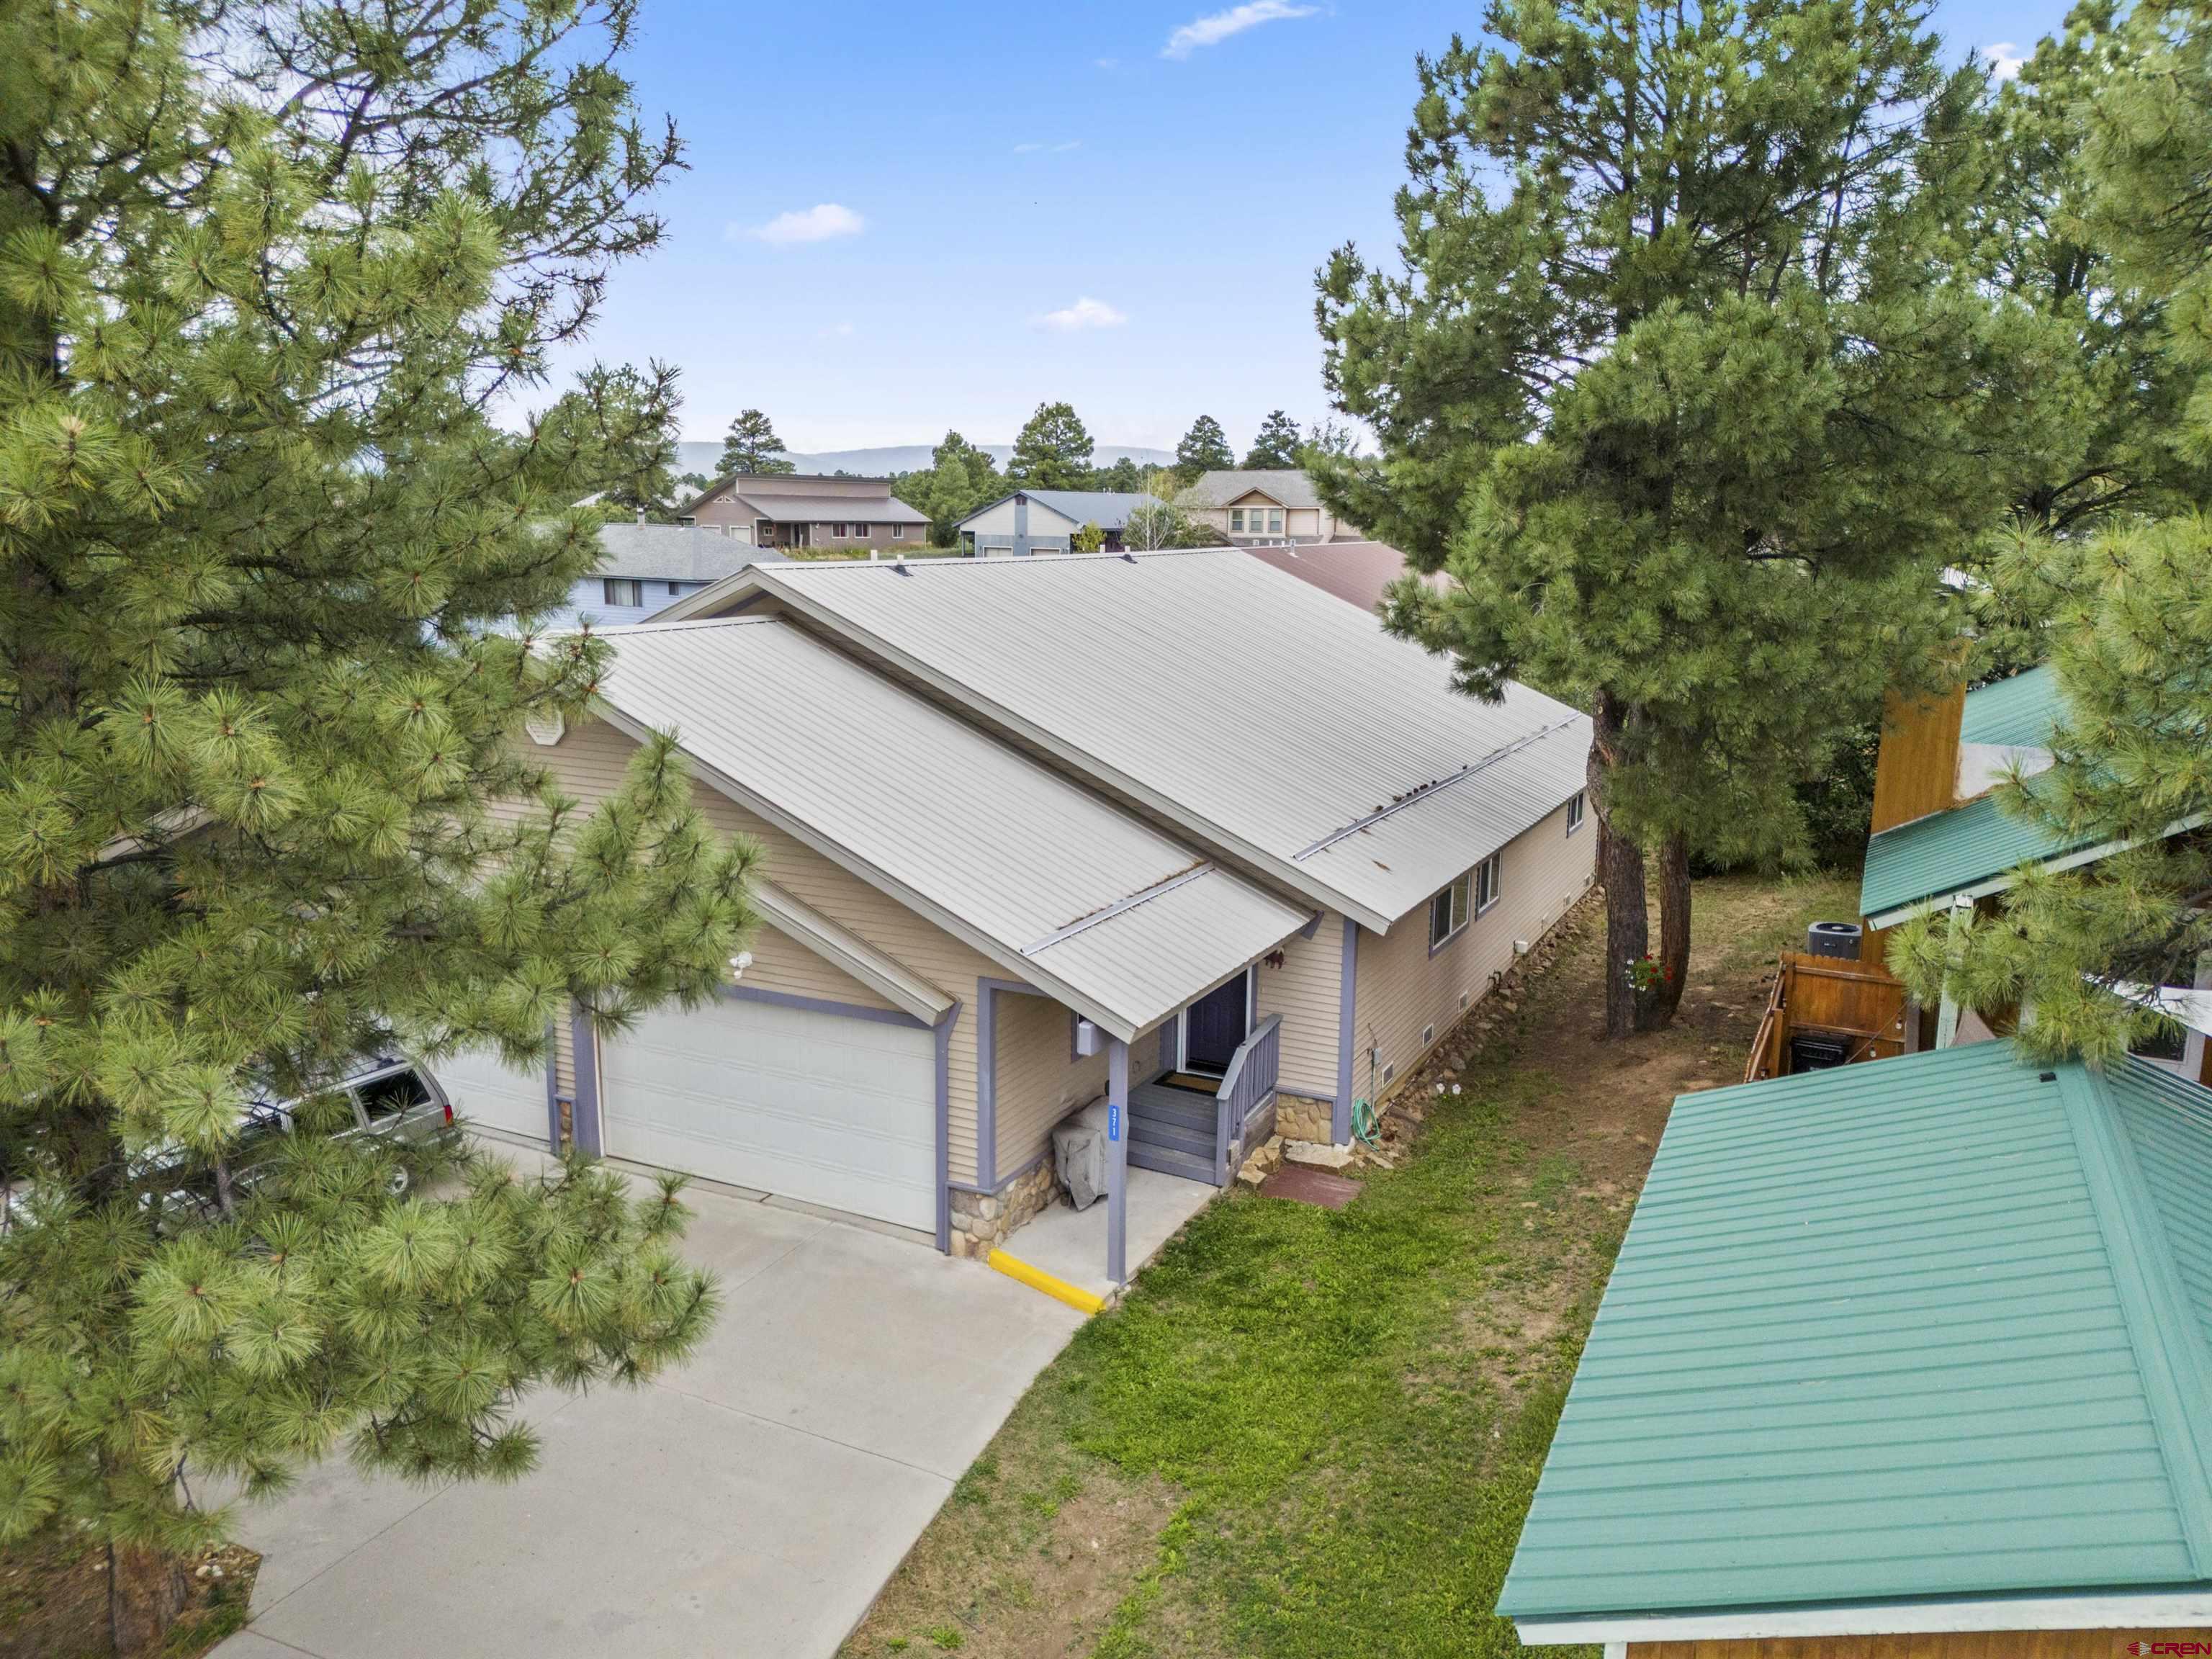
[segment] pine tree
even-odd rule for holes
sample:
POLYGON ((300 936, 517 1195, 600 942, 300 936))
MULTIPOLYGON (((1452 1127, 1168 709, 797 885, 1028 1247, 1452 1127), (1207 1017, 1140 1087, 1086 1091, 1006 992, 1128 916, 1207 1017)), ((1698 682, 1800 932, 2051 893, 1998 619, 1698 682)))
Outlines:
POLYGON ((680 485, 674 474, 681 400, 675 389, 678 370, 655 362, 643 373, 630 366, 595 364, 580 375, 578 387, 555 402, 539 422, 540 441, 595 459, 592 468, 601 479, 599 498, 611 516, 627 518, 641 514, 650 522, 675 523, 674 501, 680 485))
POLYGON ((1218 422, 1209 415, 1200 415, 1176 446, 1176 471, 1188 482, 1207 471, 1231 469, 1235 465, 1234 454, 1218 422))
MULTIPOLYGON (((2160 519, 2118 514, 2097 534, 2024 536, 1996 568, 1997 590, 2015 613, 2048 618, 2052 664, 2068 710, 2052 739, 2053 767, 1999 787, 2003 808, 2087 842, 2130 842, 2124 850, 2075 871, 2024 871, 1993 916, 1916 922, 1897 931, 1890 963, 1929 1002, 1948 992, 1967 1007, 2033 1009, 2016 1040, 2033 1054, 2112 1060, 2168 1022, 2114 993, 2116 986, 2193 986, 2212 941, 2212 851, 2201 836, 2167 833, 2212 816, 2212 526, 2202 483, 2194 501, 2160 519)), ((2148 3, 2117 27, 2117 48, 2098 54, 2082 112, 2081 203, 2073 226, 2108 268, 2107 314, 2149 320, 2136 383, 2156 424, 2135 451, 2196 468, 2212 462, 2212 253, 2203 234, 2206 185, 2212 180, 2212 7, 2148 3)), ((2157 482, 2179 490, 2185 476, 2166 469, 2157 482)), ((2139 509, 2162 499, 2142 489, 2139 509)))
POLYGON ((894 493, 929 515, 931 540, 939 546, 952 545, 957 523, 1003 493, 1006 481, 988 453, 969 442, 959 432, 949 430, 933 450, 932 467, 895 481, 894 493))
POLYGON ((641 127, 617 58, 635 21, 631 1, 283 4, 210 15, 186 0, 0 9, 0 1138, 30 1182, 0 1247, 0 1545, 58 1529, 108 1549, 116 1644, 136 1646, 175 1611, 182 1555, 221 1536, 227 1517, 197 1506, 212 1482, 260 1495, 343 1446, 365 1468, 417 1480, 521 1474, 535 1445, 510 1408, 528 1389, 635 1381, 688 1351, 713 1310, 714 1285, 675 1253, 684 1213, 668 1187, 639 1200, 581 1164, 522 1182, 498 1164, 416 1161, 407 1195, 392 1195, 393 1146, 343 1137, 330 1080, 396 1037, 428 1058, 482 1042, 535 1066, 574 1002, 613 1029, 655 1003, 710 998, 745 924, 750 848, 711 835, 671 744, 647 743, 617 794, 591 812, 555 794, 518 736, 526 718, 580 711, 608 664, 601 641, 533 628, 597 562, 599 514, 571 506, 652 442, 665 388, 634 400, 588 377, 563 417, 510 434, 489 418, 542 383, 548 350, 587 327, 610 267, 661 235, 642 196, 678 161, 675 136, 641 127), (246 1178, 241 1107, 252 1091, 308 1101, 246 1178))
POLYGON ((1988 534, 1960 550, 1954 563, 1983 579, 1965 590, 1972 620, 1972 678, 2000 677, 2043 659, 2046 618, 2015 608, 2027 587, 1985 580, 2027 540, 2085 536, 2116 521, 2160 514, 2212 494, 2212 471, 2176 442, 2191 374, 2160 347, 2162 300, 2114 276, 2112 256, 2098 224, 2088 141, 2099 94, 2136 49, 2111 0, 2091 0, 2070 13, 2063 33, 2044 40, 2015 78, 1997 84, 1979 164, 1986 174, 1970 196, 1964 239, 1970 270, 2008 302, 2003 318, 2008 337, 1990 362, 2001 376, 1984 401, 1984 447, 2012 512, 1988 534))
POLYGON ((1680 9, 1498 1, 1485 21, 1496 47, 1462 44, 1424 61, 1399 210, 1401 270, 1375 270, 1346 247, 1320 274, 1319 312, 1330 389, 1380 440, 1380 462, 1310 455, 1323 496, 1339 514, 1454 580, 1445 598, 1401 583, 1390 625, 1453 657, 1462 689, 1488 697, 1515 676, 1589 708, 1596 732, 1588 774, 1607 905, 1607 1030, 1616 1035, 1670 1018, 1687 967, 1691 856, 1782 858, 1802 846, 1804 816, 1793 791, 1894 682, 1929 672, 1936 571, 1991 513, 1973 422, 1990 370, 1990 301, 1954 270, 1961 163, 1979 141, 1981 72, 1946 73, 1909 0, 1821 0, 1778 9, 1723 4, 1680 9), (1662 973, 1647 975, 1646 849, 1661 866, 1662 973))
POLYGON ((792 475, 796 471, 795 465, 784 457, 785 446, 775 433, 769 416, 757 409, 747 409, 732 421, 726 434, 723 449, 717 463, 717 471, 723 476, 792 475))
POLYGON ((1010 483, 1041 489, 1083 489, 1090 487, 1094 441, 1071 405, 1062 401, 1041 404, 1018 435, 1006 477, 1010 483))
POLYGON ((1243 464, 1247 470, 1284 470, 1297 468, 1303 442, 1299 429, 1285 410, 1277 408, 1266 417, 1243 464))

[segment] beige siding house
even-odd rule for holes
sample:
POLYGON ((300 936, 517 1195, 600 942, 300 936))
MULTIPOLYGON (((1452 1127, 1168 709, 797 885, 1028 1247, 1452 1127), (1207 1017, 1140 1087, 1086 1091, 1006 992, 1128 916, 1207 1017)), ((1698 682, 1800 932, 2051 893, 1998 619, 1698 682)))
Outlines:
POLYGON ((759 926, 720 1003, 598 1034, 586 1009, 563 1031, 550 1090, 578 1146, 927 1232, 955 1255, 994 1249, 1054 1197, 1052 1130, 1072 1114, 1103 1102, 1108 1145, 1108 1278, 1119 1281, 1127 1171, 1221 1187, 1267 1133, 1346 1142, 1358 1099, 1381 1100, 1589 885, 1593 839, 1576 811, 1589 733, 1583 716, 1522 687, 1493 707, 1453 695, 1442 668, 1350 605, 1231 548, 1186 553, 755 567, 683 601, 656 622, 610 633, 617 654, 591 720, 532 733, 535 757, 579 798, 605 796, 647 732, 669 732, 690 758, 700 805, 717 827, 760 843, 759 926))
POLYGON ((1204 472, 1177 500, 1188 517, 1219 532, 1228 543, 1238 545, 1277 545, 1361 540, 1362 531, 1335 515, 1320 499, 1309 476, 1301 470, 1228 470, 1204 472))

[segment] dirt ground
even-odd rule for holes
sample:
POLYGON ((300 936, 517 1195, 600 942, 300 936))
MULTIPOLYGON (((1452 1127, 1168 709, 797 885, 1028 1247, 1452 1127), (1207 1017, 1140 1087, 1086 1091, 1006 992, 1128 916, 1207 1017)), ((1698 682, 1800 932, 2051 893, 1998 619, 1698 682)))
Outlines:
MULTIPOLYGON (((70 1549, 49 1540, 41 1545, 0 1552, 0 1659, 106 1659, 114 1652, 110 1644, 105 1553, 96 1548, 70 1549)), ((164 1641, 122 1659, 191 1659, 245 1625, 252 1583, 261 1559, 256 1553, 234 1545, 212 1553, 194 1565, 186 1607, 164 1641)))
POLYGON ((1358 1170, 1363 1194, 1341 1215, 1239 1191, 1200 1214, 1112 1314, 1093 1321, 1038 1382, 950 1498, 846 1646, 850 1659, 954 1651, 1006 1659, 1166 1655, 1506 1654, 1519 1650, 1510 1625, 1490 1613, 1587 1329, 1674 1097, 1740 1081, 1781 950, 1799 943, 1808 921, 1855 915, 1856 884, 1811 878, 1711 879, 1696 884, 1691 970, 1674 1027, 1616 1044, 1604 1040, 1599 984, 1603 916, 1595 899, 1570 916, 1509 981, 1462 1022, 1390 1103, 1381 1160, 1358 1170))

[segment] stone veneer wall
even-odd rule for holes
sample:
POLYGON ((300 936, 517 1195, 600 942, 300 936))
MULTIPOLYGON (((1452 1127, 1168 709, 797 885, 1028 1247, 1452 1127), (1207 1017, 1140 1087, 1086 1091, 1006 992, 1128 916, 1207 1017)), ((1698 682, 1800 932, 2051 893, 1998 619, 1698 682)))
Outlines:
POLYGON ((1281 1139, 1309 1140, 1327 1143, 1333 1141, 1333 1103, 1281 1092, 1278 1097, 1274 1134, 1281 1139))
POLYGON ((953 1256, 981 1258, 1002 1243, 1010 1234, 1030 1220, 1058 1197, 1057 1178, 1051 1158, 1048 1157, 994 1194, 954 1190, 951 1196, 951 1247, 953 1256))

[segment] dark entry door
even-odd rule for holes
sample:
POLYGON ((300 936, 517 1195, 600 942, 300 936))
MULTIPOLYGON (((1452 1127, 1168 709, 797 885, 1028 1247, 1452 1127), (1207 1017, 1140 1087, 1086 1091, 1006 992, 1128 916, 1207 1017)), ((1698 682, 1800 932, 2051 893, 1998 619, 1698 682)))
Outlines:
POLYGON ((1248 1033, 1248 970, 1190 1006, 1187 1014, 1184 1055, 1184 1069, 1222 1074, 1248 1033))

